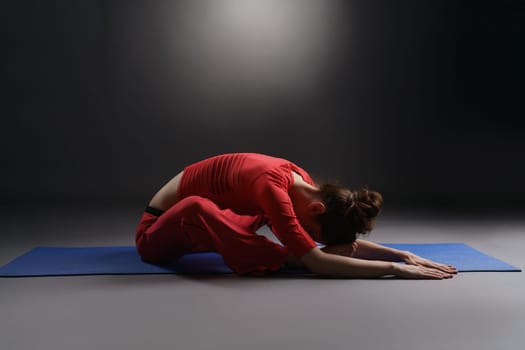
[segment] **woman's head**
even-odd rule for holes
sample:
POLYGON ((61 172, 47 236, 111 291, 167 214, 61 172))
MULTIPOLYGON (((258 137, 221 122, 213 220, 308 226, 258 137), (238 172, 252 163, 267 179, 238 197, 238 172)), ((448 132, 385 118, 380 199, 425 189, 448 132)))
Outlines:
POLYGON ((380 193, 364 188, 356 191, 352 191, 342 186, 331 184, 325 184, 320 187, 320 197, 325 206, 325 211, 318 217, 321 228, 323 240, 323 244, 336 244, 351 243, 355 241, 357 234, 363 234, 369 232, 373 229, 375 218, 380 212, 383 204, 383 199, 380 193))

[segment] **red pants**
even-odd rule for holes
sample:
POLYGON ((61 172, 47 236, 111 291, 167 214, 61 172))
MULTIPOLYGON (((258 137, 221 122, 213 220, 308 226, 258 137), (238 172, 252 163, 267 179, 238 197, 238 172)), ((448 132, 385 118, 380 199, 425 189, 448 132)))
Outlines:
POLYGON ((262 216, 241 216, 229 210, 222 210, 214 203, 206 198, 195 196, 190 196, 178 202, 160 216, 145 212, 137 228, 136 241, 137 250, 144 261, 159 264, 173 260, 186 253, 194 252, 213 251, 218 252, 223 258, 226 264, 234 271, 240 274, 265 272, 278 270, 284 263, 289 251, 284 247, 271 241, 265 237, 254 232, 265 223, 262 216))

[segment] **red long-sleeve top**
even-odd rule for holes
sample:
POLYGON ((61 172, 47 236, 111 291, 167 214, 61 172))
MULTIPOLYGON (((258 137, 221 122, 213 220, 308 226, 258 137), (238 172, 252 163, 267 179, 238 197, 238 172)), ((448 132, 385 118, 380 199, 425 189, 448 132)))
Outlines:
POLYGON ((295 214, 288 192, 294 181, 291 171, 298 173, 307 182, 313 185, 313 181, 307 172, 288 160, 252 153, 235 153, 221 155, 206 159, 186 167, 179 186, 178 195, 180 199, 194 195, 210 199, 222 209, 229 209, 240 215, 265 216, 268 220, 276 237, 288 248, 291 253, 300 258, 316 246, 315 242, 301 226, 295 214))

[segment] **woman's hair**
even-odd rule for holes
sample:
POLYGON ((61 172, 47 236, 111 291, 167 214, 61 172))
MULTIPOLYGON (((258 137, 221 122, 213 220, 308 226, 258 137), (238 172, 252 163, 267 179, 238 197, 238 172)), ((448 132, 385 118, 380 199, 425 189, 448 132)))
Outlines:
POLYGON ((320 188, 320 193, 322 200, 326 207, 326 211, 320 215, 319 220, 321 226, 323 238, 325 244, 335 244, 352 243, 356 240, 357 234, 363 234, 369 232, 373 229, 375 217, 380 213, 383 203, 383 199, 380 193, 363 188, 357 191, 353 191, 340 185, 330 184, 323 184, 320 188))

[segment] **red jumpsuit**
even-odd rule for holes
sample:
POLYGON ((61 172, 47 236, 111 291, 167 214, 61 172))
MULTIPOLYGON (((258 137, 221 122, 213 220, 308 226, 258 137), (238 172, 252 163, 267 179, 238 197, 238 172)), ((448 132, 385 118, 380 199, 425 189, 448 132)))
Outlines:
POLYGON ((191 252, 214 251, 220 253, 227 265, 239 274, 264 272, 278 270, 284 263, 288 254, 291 253, 300 258, 317 245, 299 223, 294 211, 288 192, 294 181, 291 171, 298 173, 307 183, 314 184, 306 171, 287 160, 254 153, 236 153, 220 155, 200 161, 185 168, 178 190, 178 201, 165 212, 149 207, 143 215, 137 229, 136 242, 138 252, 145 261, 160 263, 175 259, 183 254, 191 252), (279 245, 254 232, 265 224, 269 224, 274 234, 284 245, 279 245))

